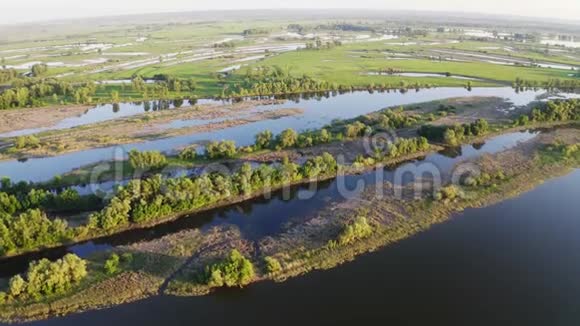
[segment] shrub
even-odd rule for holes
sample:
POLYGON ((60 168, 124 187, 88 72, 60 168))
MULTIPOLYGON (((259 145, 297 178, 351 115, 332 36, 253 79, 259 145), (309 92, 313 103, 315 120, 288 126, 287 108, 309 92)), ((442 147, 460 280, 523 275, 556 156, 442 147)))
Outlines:
POLYGON ((42 246, 47 246, 56 244, 70 237, 70 230, 67 226, 66 222, 60 219, 49 219, 46 214, 37 209, 30 209, 14 217, 10 216, 3 216, 0 212, 0 254, 4 254, 19 249, 31 249, 42 246))
POLYGON ((36 148, 40 146, 40 140, 36 137, 32 135, 28 135, 30 136, 20 136, 16 138, 14 144, 15 148, 19 149, 32 148, 36 148))
POLYGON ((234 158, 237 152, 236 146, 234 141, 223 141, 219 142, 213 141, 206 146, 206 156, 212 159, 225 158, 234 158))
POLYGON ((346 126, 345 132, 345 136, 348 138, 354 138, 360 136, 364 133, 365 129, 366 126, 362 123, 358 121, 355 122, 346 126))
POLYGON ((131 264, 133 262, 134 258, 132 253, 123 253, 121 256, 121 262, 128 264, 131 264))
POLYGON ((255 138, 255 145, 257 149, 263 149, 268 148, 271 146, 271 142, 273 138, 272 132, 269 130, 264 130, 256 135, 255 138))
POLYGON ((463 193, 459 187, 455 185, 451 185, 443 187, 436 193, 436 194, 434 198, 437 200, 452 200, 463 197, 463 193))
POLYGON ((282 148, 288 148, 292 147, 296 145, 298 139, 298 135, 297 132, 292 129, 287 129, 278 135, 278 140, 277 138, 278 145, 282 148))
POLYGON ((167 160, 164 155, 157 151, 150 151, 140 152, 133 149, 129 154, 129 161, 132 168, 137 169, 143 170, 154 169, 161 169, 167 165, 167 160))
POLYGON ((365 216, 359 216, 353 223, 346 225, 340 234, 338 238, 338 242, 340 245, 344 245, 352 243, 357 240, 365 238, 371 235, 374 229, 369 224, 365 216))
POLYGON ((271 274, 276 273, 282 270, 282 267, 280 263, 276 258, 270 257, 266 257, 265 256, 264 261, 266 265, 266 271, 271 274))
POLYGON ((25 291, 26 287, 26 281, 20 275, 16 275, 9 280, 9 292, 12 297, 17 297, 25 291))
POLYGON ((184 148, 179 154, 179 158, 182 160, 185 160, 190 161, 195 160, 197 156, 197 151, 195 147, 186 147, 188 148, 184 148))
POLYGON ((104 265, 104 269, 106 273, 110 275, 115 274, 118 270, 120 261, 120 257, 117 254, 113 253, 106 261, 104 265))
POLYGON ((237 286, 242 287, 250 283, 255 278, 254 265, 238 251, 234 249, 231 252, 228 258, 224 261, 210 266, 206 268, 206 274, 207 284, 213 287, 220 287, 224 286, 231 287, 237 286))

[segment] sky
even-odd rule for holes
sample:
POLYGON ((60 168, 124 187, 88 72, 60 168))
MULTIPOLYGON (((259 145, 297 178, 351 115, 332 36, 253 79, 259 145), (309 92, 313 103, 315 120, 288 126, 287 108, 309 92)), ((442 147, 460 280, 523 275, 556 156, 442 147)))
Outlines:
POLYGON ((275 0, 96 0, 0 0, 0 24, 84 17, 146 13, 205 10, 250 9, 318 8, 349 8, 395 10, 449 11, 460 12, 476 12, 492 14, 499 14, 580 20, 580 0, 551 0, 547 1, 533 0, 387 0, 293 0, 289 1, 275 0))

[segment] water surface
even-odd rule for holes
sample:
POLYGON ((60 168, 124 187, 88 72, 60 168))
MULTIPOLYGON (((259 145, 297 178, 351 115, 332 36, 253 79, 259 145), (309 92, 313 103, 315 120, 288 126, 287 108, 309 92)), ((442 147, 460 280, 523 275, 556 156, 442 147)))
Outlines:
POLYGON ((9 277, 25 271, 30 261, 42 258, 57 259, 69 252, 74 253, 84 258, 96 252, 109 249, 116 246, 151 240, 186 229, 200 229, 204 231, 218 225, 235 225, 246 239, 257 240, 278 234, 284 230, 289 223, 299 223, 311 217, 332 202, 338 202, 358 196, 365 186, 372 185, 382 181, 388 181, 395 184, 405 184, 414 181, 414 176, 408 172, 419 166, 440 174, 442 179, 449 175, 457 163, 487 153, 495 153, 515 146, 520 142, 535 138, 539 133, 526 131, 497 136, 484 143, 475 145, 465 145, 454 150, 431 154, 422 159, 408 162, 381 170, 367 172, 360 175, 350 175, 315 184, 293 187, 287 191, 276 191, 271 196, 249 200, 241 203, 186 216, 174 221, 159 225, 149 229, 134 230, 84 243, 72 245, 8 259, 0 260, 0 277, 9 277))
POLYGON ((314 272, 282 283, 262 282, 243 289, 223 290, 208 296, 187 298, 159 296, 112 308, 38 322, 32 325, 158 325, 162 324, 187 325, 269 324, 274 325, 342 325, 367 324, 418 325, 578 325, 580 321, 580 236, 580 200, 580 169, 569 175, 553 180, 519 197, 486 208, 466 210, 445 223, 434 226, 427 231, 333 269, 314 272))
MULTIPOLYGON (((286 101, 281 104, 259 106, 263 110, 298 108, 303 109, 304 113, 297 116, 288 116, 272 120, 265 120, 213 131, 179 136, 123 145, 92 149, 44 158, 33 158, 23 161, 16 160, 0 162, 0 176, 8 176, 14 181, 31 181, 36 182, 45 181, 79 167, 102 161, 109 161, 123 158, 126 153, 133 149, 144 151, 151 150, 166 152, 195 143, 201 143, 212 140, 234 140, 240 147, 253 144, 255 135, 260 131, 270 129, 275 135, 288 128, 292 128, 298 131, 320 128, 337 119, 349 119, 388 107, 411 104, 464 96, 495 96, 507 99, 515 106, 525 105, 536 100, 539 96, 546 95, 544 91, 527 91, 517 92, 509 87, 496 87, 492 88, 475 88, 471 91, 461 88, 436 88, 404 93, 396 92, 358 92, 312 98, 295 101, 286 101)), ((180 125, 193 125, 199 122, 191 120, 171 122, 180 125)))

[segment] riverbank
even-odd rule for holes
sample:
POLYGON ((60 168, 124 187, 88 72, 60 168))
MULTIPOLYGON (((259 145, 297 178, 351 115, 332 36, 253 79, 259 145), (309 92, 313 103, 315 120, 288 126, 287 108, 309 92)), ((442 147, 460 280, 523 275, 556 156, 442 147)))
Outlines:
POLYGON ((47 157, 86 150, 126 144, 199 133, 205 133, 266 120, 274 120, 279 118, 299 115, 304 112, 300 109, 287 108, 276 110, 255 110, 256 106, 272 104, 277 101, 249 101, 240 103, 223 105, 204 105, 158 111, 65 129, 41 132, 32 136, 36 139, 33 144, 16 145, 18 137, 10 138, 0 145, 0 160, 47 157), (169 127, 173 121, 199 121, 189 126, 185 124, 181 127, 169 127))
MULTIPOLYGON (((116 248, 116 252, 131 252, 136 258, 134 263, 126 267, 117 275, 76 290, 64 298, 53 298, 50 302, 30 305, 16 309, 4 309, 2 319, 8 321, 20 321, 106 307, 123 302, 135 301, 146 296, 161 293, 176 295, 199 295, 208 293, 212 287, 200 283, 197 276, 206 266, 222 259, 234 248, 253 261, 257 274, 254 281, 269 279, 280 281, 318 269, 327 269, 351 260, 361 253, 372 251, 410 236, 448 219, 455 213, 469 207, 484 207, 518 195, 553 177, 565 174, 580 163, 577 157, 571 160, 556 156, 560 152, 550 149, 551 144, 574 144, 580 142, 580 133, 575 129, 562 128, 545 133, 510 150, 468 161, 479 166, 483 172, 493 175, 502 170, 506 177, 484 187, 461 187, 464 195, 450 200, 435 201, 425 192, 421 200, 395 197, 393 185, 382 184, 385 191, 383 198, 376 198, 376 185, 369 187, 359 196, 329 206, 303 222, 291 225, 281 234, 249 241, 233 226, 222 226, 213 228, 205 232, 198 230, 187 230, 169 235, 159 239, 116 248), (336 241, 347 225, 351 225, 359 216, 364 216, 374 231, 369 236, 341 245, 336 241), (280 269, 274 272, 267 272, 265 257, 275 258, 280 264, 280 269), (146 281, 155 276, 155 282, 146 281), (111 292, 104 295, 106 289, 111 292)), ((103 257, 95 257, 90 259, 97 266, 103 262, 103 257)))

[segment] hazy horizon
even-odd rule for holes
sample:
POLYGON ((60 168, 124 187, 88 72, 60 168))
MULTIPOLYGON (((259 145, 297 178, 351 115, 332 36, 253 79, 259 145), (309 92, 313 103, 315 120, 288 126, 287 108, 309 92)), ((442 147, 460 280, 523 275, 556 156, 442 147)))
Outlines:
POLYGON ((354 7, 351 2, 323 0, 315 3, 305 0, 283 1, 248 0, 242 3, 231 0, 200 0, 195 3, 185 0, 166 0, 161 4, 154 0, 126 1, 103 0, 96 2, 82 2, 67 0, 21 0, 12 2, 3 5, 4 9, 0 15, 0 24, 33 23, 54 20, 61 20, 110 16, 183 12, 237 10, 313 9, 318 10, 348 9, 361 10, 421 11, 445 12, 496 15, 502 15, 550 19, 560 19, 580 22, 580 5, 575 4, 575 0, 553 0, 548 3, 535 4, 518 0, 490 0, 479 3, 468 3, 458 0, 441 0, 436 2, 427 0, 408 0, 403 3, 394 1, 376 0, 359 0, 354 7))

